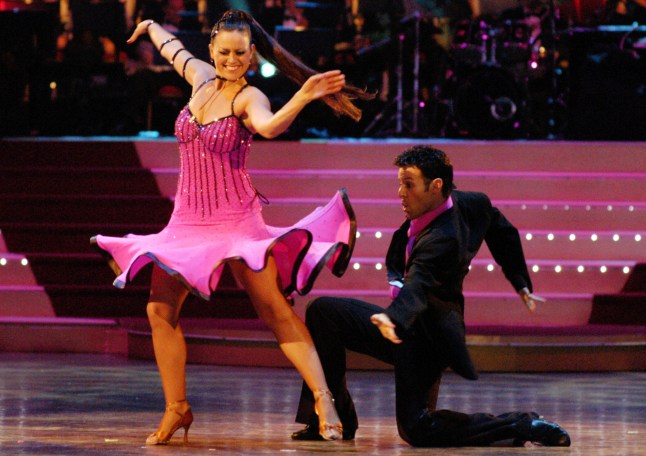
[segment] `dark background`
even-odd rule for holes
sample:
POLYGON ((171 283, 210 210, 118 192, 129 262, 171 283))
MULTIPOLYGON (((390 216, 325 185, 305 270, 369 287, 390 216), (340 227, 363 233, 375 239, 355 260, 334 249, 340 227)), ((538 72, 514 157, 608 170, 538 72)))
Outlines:
MULTIPOLYGON (((366 9, 366 22, 359 31, 344 8, 331 0, 320 10, 307 10, 310 26, 301 32, 282 28, 283 9, 260 9, 252 13, 279 42, 317 70, 341 68, 352 83, 378 93, 388 88, 388 95, 360 105, 365 115, 359 123, 337 118, 319 102, 311 104, 284 135, 284 139, 343 137, 384 137, 388 136, 523 139, 646 140, 646 49, 636 43, 646 36, 646 25, 631 30, 621 23, 615 30, 596 17, 579 26, 559 21, 547 47, 554 52, 544 59, 535 73, 527 72, 527 56, 508 62, 473 62, 453 48, 446 50, 434 40, 438 32, 425 14, 420 21, 420 34, 416 35, 416 20, 401 20, 403 12, 387 0, 375 5, 385 12, 375 20, 366 9), (420 57, 417 98, 422 104, 413 110, 414 55, 418 49, 420 57), (398 111, 397 74, 402 78, 402 109, 398 111), (500 112, 492 112, 492 100, 496 100, 500 112), (364 45, 356 45, 356 36, 364 37, 364 45), (402 115, 401 129, 397 127, 397 113, 402 115)), ((60 37, 70 32, 59 21, 57 4, 39 3, 29 8, 21 2, 5 2, 0 17, 0 136, 136 135, 149 130, 172 136, 175 117, 189 96, 189 86, 173 71, 126 73, 127 61, 136 58, 133 48, 124 45, 129 32, 123 20, 123 4, 106 0, 96 3, 74 0, 71 6, 75 12, 73 37, 61 51, 60 37), (113 57, 107 59, 96 39, 107 36, 116 49, 113 57)), ((207 60, 208 35, 196 21, 196 14, 188 8, 182 11, 176 33, 190 51, 207 60)), ((296 91, 296 86, 280 74, 266 79, 256 71, 249 74, 249 82, 267 93, 276 110, 296 91)), ((213 23, 223 8, 222 2, 210 4, 208 20, 213 23)), ((466 39, 466 52, 473 51, 475 40, 466 39)), ((489 24, 501 23, 495 18, 483 18, 489 24)), ((459 25, 457 20, 452 22, 454 32, 459 25)), ((164 63, 158 55, 154 63, 164 63)))

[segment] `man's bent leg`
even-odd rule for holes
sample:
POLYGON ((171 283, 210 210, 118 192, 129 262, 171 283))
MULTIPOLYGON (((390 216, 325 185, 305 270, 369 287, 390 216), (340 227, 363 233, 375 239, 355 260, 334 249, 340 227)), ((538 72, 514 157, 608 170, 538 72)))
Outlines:
POLYGON ((428 339, 416 337, 414 328, 410 333, 403 335, 403 342, 395 347, 394 351, 395 355, 394 363, 395 369, 396 393, 396 414, 398 431, 401 438, 413 446, 417 446, 417 442, 423 440, 427 434, 425 423, 421 419, 426 412, 435 408, 442 374, 447 364, 432 352, 428 339))
POLYGON ((484 413, 468 414, 447 410, 441 410, 432 412, 428 411, 420 418, 420 426, 425 432, 416 433, 416 438, 411 444, 415 446, 433 447, 487 446, 500 442, 513 439, 515 444, 520 444, 529 441, 547 446, 570 446, 570 438, 566 431, 556 424, 541 420, 536 412, 512 412, 496 416, 484 413))

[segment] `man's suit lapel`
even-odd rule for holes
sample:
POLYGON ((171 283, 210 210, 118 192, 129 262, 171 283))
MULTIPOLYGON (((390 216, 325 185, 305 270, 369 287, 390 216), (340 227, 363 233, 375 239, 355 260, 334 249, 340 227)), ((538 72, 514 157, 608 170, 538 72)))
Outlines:
POLYGON ((389 281, 402 279, 404 275, 406 258, 405 253, 408 237, 407 232, 410 225, 410 221, 406 220, 399 229, 394 232, 386 257, 386 264, 389 281))

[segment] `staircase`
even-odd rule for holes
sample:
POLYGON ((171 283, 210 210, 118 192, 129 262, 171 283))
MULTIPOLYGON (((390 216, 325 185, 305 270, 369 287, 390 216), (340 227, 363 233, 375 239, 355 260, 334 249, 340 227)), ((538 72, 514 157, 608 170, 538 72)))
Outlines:
MULTIPOLYGON (((159 192, 154 174, 141 166, 135 143, 127 141, 1 141, 0 161, 3 178, 0 182, 0 223, 6 251, 12 254, 4 268, 0 290, 0 316, 44 316, 91 318, 146 317, 145 306, 147 300, 151 267, 139 275, 132 285, 121 291, 111 285, 115 277, 104 261, 90 246, 90 237, 98 233, 117 236, 133 233, 145 234, 160 231, 169 218, 172 210, 172 202, 159 192), (50 308, 42 303, 49 300, 50 308)), ((199 299, 192 298, 186 302, 185 313, 188 317, 218 317, 218 307, 202 305, 199 299)), ((217 296, 247 304, 247 297, 235 285, 230 275, 225 275, 222 289, 217 296)), ((219 313, 226 316, 228 307, 219 313)))
POLYGON ((646 325, 646 314, 643 307, 646 303, 646 263, 640 263, 633 270, 630 276, 620 291, 615 293, 595 294, 593 301, 593 306, 589 322, 605 324, 611 323, 626 325, 646 325))
MULTIPOLYGON (((484 191, 520 231, 536 294, 548 299, 533 315, 527 311, 484 246, 465 281, 467 334, 475 360, 481 370, 604 370, 646 368, 646 321, 623 315, 644 315, 644 293, 631 300, 610 297, 601 314, 600 297, 618 294, 646 260, 646 144, 599 142, 494 142, 437 140, 428 142, 446 151, 454 162, 456 183, 459 189, 484 191)), ((110 286, 114 276, 100 256, 90 250, 89 237, 97 233, 116 235, 158 232, 170 215, 179 165, 175 139, 153 141, 99 140, 7 140, 0 142, 0 219, 5 265, 0 267, 0 334, 16 332, 16 325, 54 323, 63 318, 89 319, 114 322, 109 331, 121 328, 129 356, 152 357, 145 314, 148 277, 144 274, 123 291, 110 286)), ((338 188, 346 187, 357 216, 359 235, 350 268, 341 279, 323 271, 309 296, 294 296, 295 311, 302 316, 307 301, 318 295, 347 295, 385 306, 389 303, 383 260, 393 231, 404 220, 396 193, 396 168, 391 163, 396 154, 419 141, 393 140, 352 140, 317 142, 255 141, 249 166, 256 187, 271 201, 263 210, 268 224, 290 225, 317 206, 325 204, 338 188)), ((286 365, 271 336, 256 316, 245 295, 227 274, 221 288, 208 304, 193 297, 182 309, 191 362, 286 365)), ((358 356, 351 361, 357 367, 375 368, 379 365, 358 356)), ((0 349, 22 349, 35 344, 14 342, 0 349)))

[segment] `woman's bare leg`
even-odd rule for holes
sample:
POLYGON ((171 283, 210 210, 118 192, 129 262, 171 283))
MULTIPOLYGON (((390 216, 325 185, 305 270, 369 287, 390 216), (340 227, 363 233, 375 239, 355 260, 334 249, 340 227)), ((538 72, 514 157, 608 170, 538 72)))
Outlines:
MULTIPOLYGON (((299 372, 310 389, 316 394, 320 391, 327 391, 328 387, 322 367, 312 339, 306 326, 294 311, 281 291, 275 260, 270 256, 267 267, 259 272, 255 272, 241 262, 234 262, 230 263, 232 271, 248 293, 259 317, 267 324, 274 334, 282 351, 299 372)), ((339 422, 338 414, 334 408, 332 401, 325 397, 317 403, 321 423, 335 424, 339 422)))
POLYGON ((153 345, 155 356, 161 379, 167 407, 172 406, 172 412, 167 410, 160 424, 158 432, 164 441, 165 433, 170 432, 179 415, 185 414, 189 408, 186 398, 186 343, 178 321, 181 308, 188 293, 187 289, 175 279, 155 265, 152 276, 150 295, 147 307, 147 312, 152 332, 153 345))

